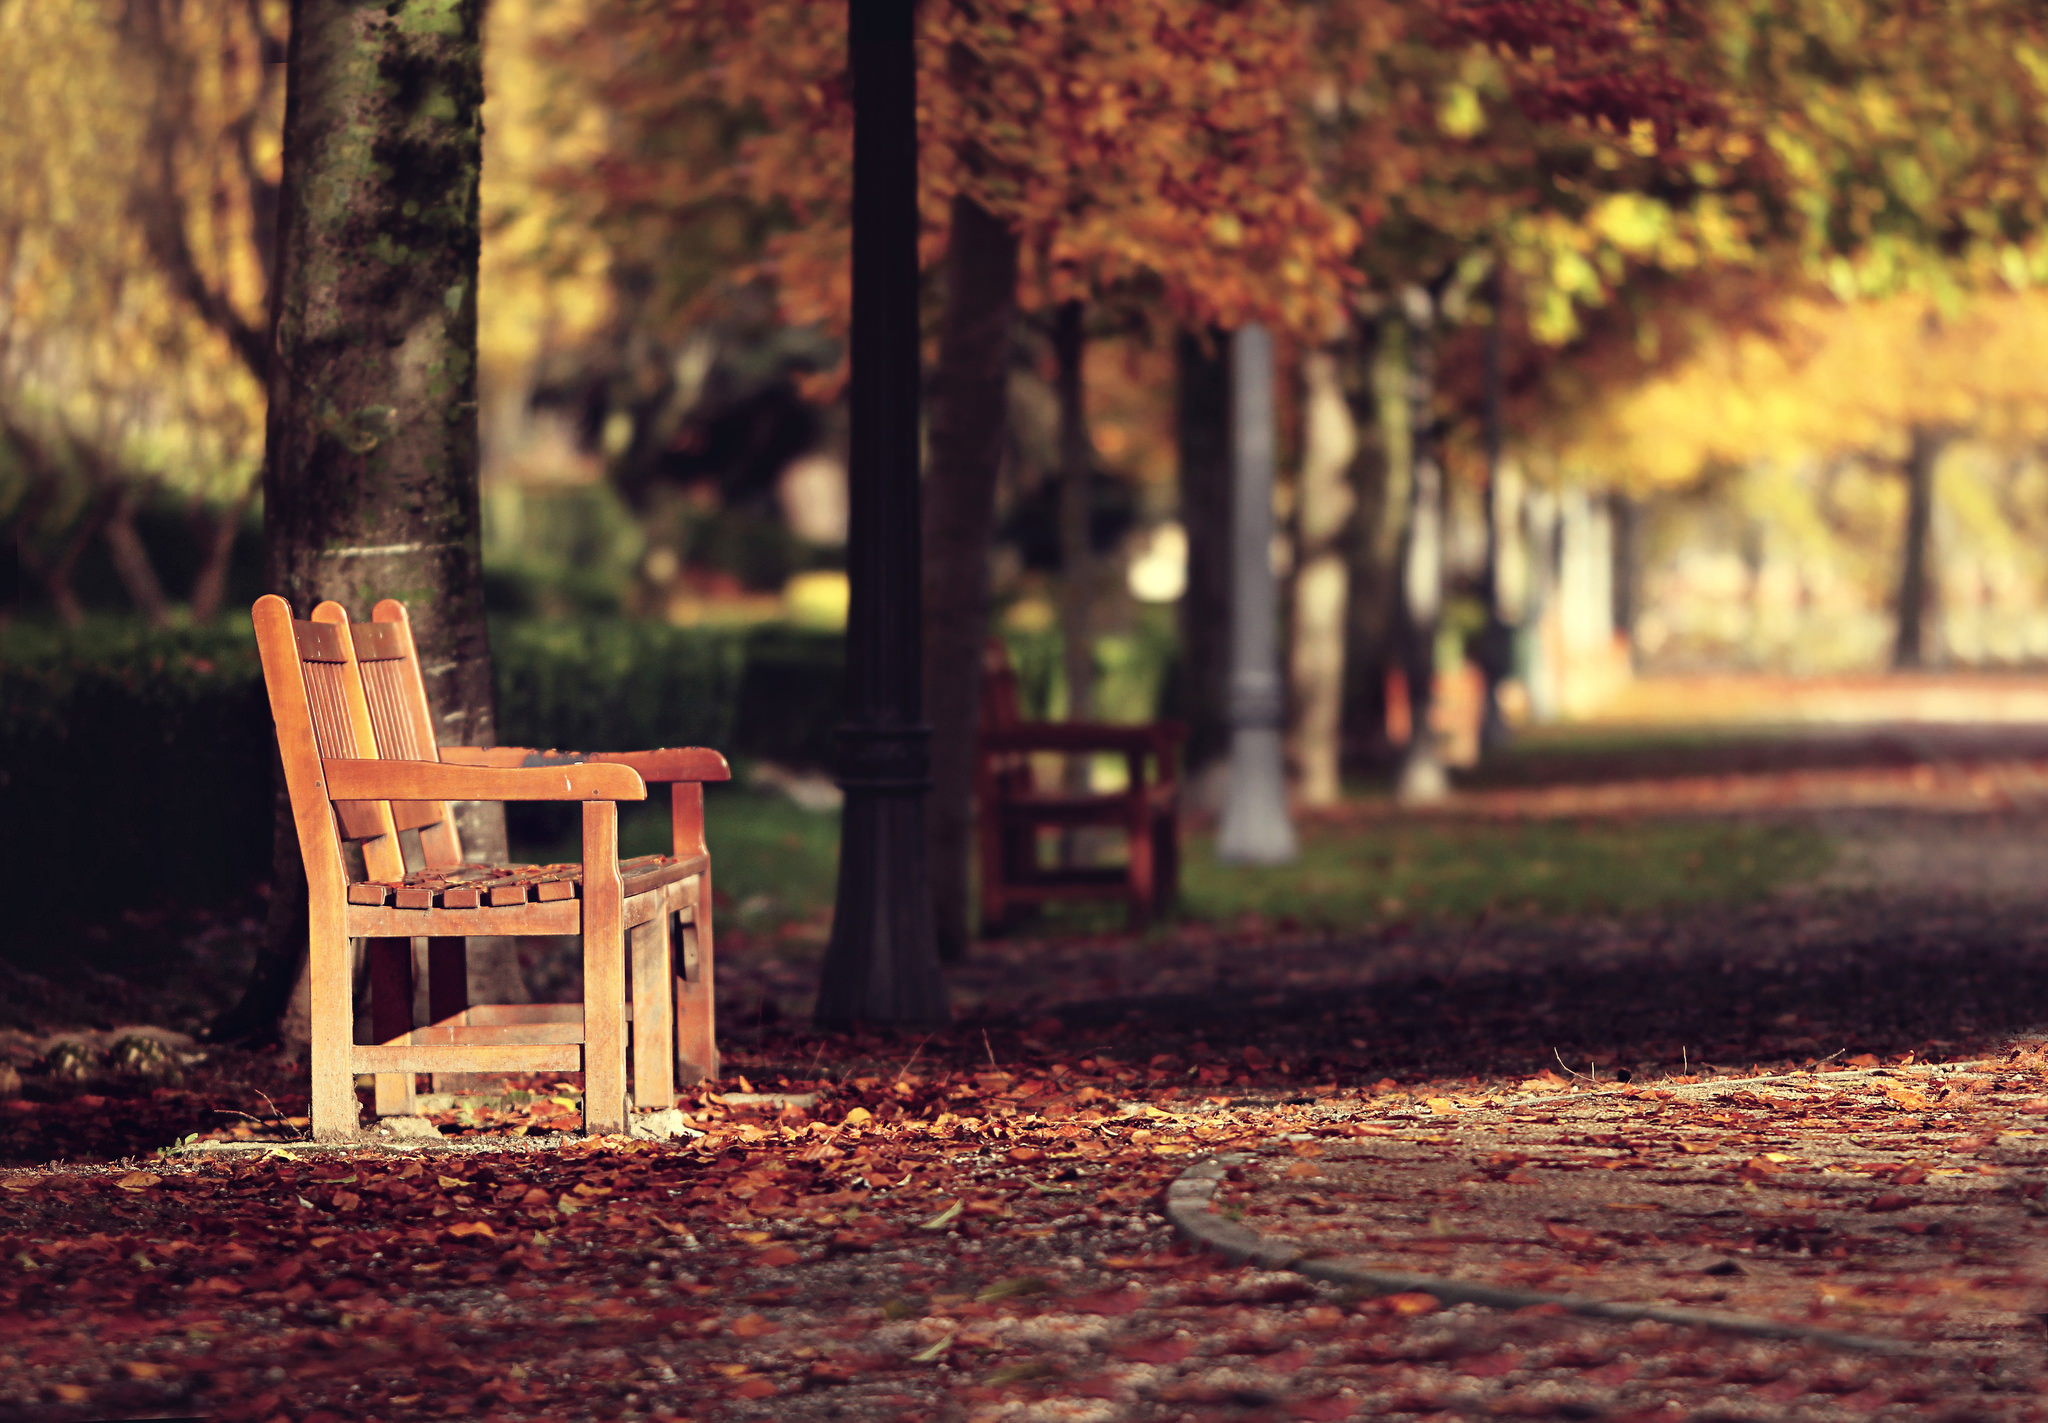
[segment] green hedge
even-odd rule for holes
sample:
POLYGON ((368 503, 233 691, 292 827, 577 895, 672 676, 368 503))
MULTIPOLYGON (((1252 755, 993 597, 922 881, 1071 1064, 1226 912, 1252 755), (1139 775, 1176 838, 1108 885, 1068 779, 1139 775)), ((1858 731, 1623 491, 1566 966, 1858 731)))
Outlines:
MULTIPOLYGON (((268 873, 272 733, 252 637, 245 624, 157 632, 110 620, 73 631, 21 626, 0 629, 0 857, 8 902, 33 906, 51 924, 95 918, 157 902, 218 903, 246 891, 268 873)), ((569 622, 504 621, 492 626, 501 742, 592 749, 701 744, 740 756, 825 765, 839 712, 842 653, 838 636, 784 628, 706 629, 618 619, 569 622)))

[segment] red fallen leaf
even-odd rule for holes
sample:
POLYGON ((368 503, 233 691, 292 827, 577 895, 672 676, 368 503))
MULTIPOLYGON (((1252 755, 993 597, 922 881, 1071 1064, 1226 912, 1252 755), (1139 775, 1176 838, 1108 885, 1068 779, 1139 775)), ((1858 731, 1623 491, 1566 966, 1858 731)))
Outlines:
POLYGON ((1261 1070, 1269 1066, 1272 1060, 1265 1052, 1255 1045, 1246 1045, 1242 1051, 1241 1056, 1246 1065, 1254 1070, 1261 1070))
POLYGON ((1546 1233, 1554 1240, 1572 1249, 1587 1249, 1596 1247, 1600 1241, 1597 1233, 1589 1229, 1550 1221, 1545 1226, 1546 1233))
POLYGON ((1177 1335, 1163 1338, 1136 1340, 1118 1345, 1113 1352, 1120 1358, 1134 1362, 1157 1365, 1177 1364, 1195 1352, 1195 1345, 1188 1339, 1177 1335))
POLYGON ((1535 1171, 1525 1168, 1517 1168, 1501 1178, 1504 1183, 1520 1185, 1530 1185, 1539 1184, 1539 1178, 1535 1171))
POLYGON ((1029 1146, 1019 1146, 1011 1149, 1007 1154, 1007 1159, 1013 1163, 1020 1164, 1026 1164, 1043 1160, 1046 1153, 1041 1149, 1029 1146))
POLYGON ((1871 1199, 1866 1205, 1865 1210, 1875 1213, 1887 1213, 1907 1209, 1915 1203, 1911 1197, 1898 1192, 1885 1192, 1871 1199))
POLYGON ((1333 1423, 1337 1420, 1347 1420, 1357 1416, 1359 1401, 1355 1395, 1344 1393, 1335 1393, 1318 1398, 1290 1400, 1286 1405, 1289 1416, 1311 1423, 1333 1423))
POLYGON ((1434 1296, 1419 1292, 1405 1292, 1384 1297, 1378 1302, 1392 1313, 1403 1316, 1416 1316, 1434 1312, 1440 1308, 1440 1303, 1434 1296))
POLYGON ((748 1339, 763 1337, 781 1332, 781 1325, 756 1312, 750 1312, 736 1320, 731 1327, 731 1332, 741 1338, 748 1339))
POLYGON ((1076 1297, 1068 1302, 1067 1307, 1075 1313, 1114 1317, 1124 1316, 1134 1312, 1144 1304, 1144 1296, 1136 1291, 1120 1289, 1076 1297))
POLYGON ((762 1378, 752 1378, 739 1383, 733 1390, 735 1396, 747 1399, 760 1399, 776 1395, 779 1391, 774 1383, 762 1378))
POLYGON ((1587 1383, 1602 1387, 1611 1387, 1623 1384, 1635 1376, 1639 1366, 1632 1360, 1618 1360, 1604 1366, 1587 1371, 1582 1377, 1587 1383))
POLYGON ((756 1261, 761 1265, 773 1268, 779 1268, 797 1264, 801 1258, 799 1252, 785 1245, 778 1245, 765 1250, 756 1256, 756 1261))

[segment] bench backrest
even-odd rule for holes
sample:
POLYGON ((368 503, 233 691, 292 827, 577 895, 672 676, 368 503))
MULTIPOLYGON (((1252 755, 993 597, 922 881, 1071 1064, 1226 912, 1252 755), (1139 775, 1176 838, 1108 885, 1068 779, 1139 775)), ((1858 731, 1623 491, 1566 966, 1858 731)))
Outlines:
MULTIPOLYGON (((352 623, 349 628, 378 758, 437 761, 440 757, 408 615, 402 603, 388 598, 374 605, 371 623, 352 623)), ((442 801, 395 801, 388 803, 396 831, 419 830, 423 865, 427 868, 448 868, 462 863, 461 844, 449 803, 442 801)))
POLYGON ((268 595, 256 604, 253 615, 285 773, 305 863, 340 861, 340 841, 360 841, 365 869, 372 880, 396 880, 406 873, 399 832, 417 829, 424 868, 445 868, 461 864, 461 843, 446 801, 329 801, 319 763, 325 758, 439 760, 407 612, 395 599, 378 603, 370 623, 353 623, 340 603, 322 602, 307 620, 294 619, 284 599, 268 595))
POLYGON ((389 802, 330 800, 320 762, 327 759, 377 759, 376 737, 363 687, 346 610, 331 601, 314 608, 311 619, 295 619, 285 599, 267 594, 255 603, 252 615, 286 783, 307 876, 317 893, 346 884, 347 874, 340 842, 359 841, 370 879, 401 879, 405 870, 389 802))

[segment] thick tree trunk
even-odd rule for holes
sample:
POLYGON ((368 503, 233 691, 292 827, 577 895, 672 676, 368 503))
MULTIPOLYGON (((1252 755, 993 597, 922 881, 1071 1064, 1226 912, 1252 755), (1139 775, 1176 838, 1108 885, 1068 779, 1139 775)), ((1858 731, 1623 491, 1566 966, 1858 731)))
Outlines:
MULTIPOLYGON (((1094 569, 1091 542, 1091 504, 1092 446, 1088 431, 1084 389, 1085 311, 1082 302, 1070 300, 1061 304, 1054 316, 1055 391, 1058 409, 1059 479, 1058 519, 1060 558, 1059 612, 1063 650, 1063 670, 1067 688, 1067 719, 1084 720, 1092 716, 1094 669, 1093 627, 1094 569)), ((1087 769, 1084 758, 1067 758, 1070 789, 1085 790, 1087 769)))
POLYGON ((1344 541, 1349 565, 1344 669, 1343 736, 1347 759, 1360 768, 1379 761, 1386 747, 1386 678, 1395 660, 1394 642, 1399 604, 1399 555, 1406 522, 1410 457, 1404 329, 1396 319, 1372 323, 1360 333, 1360 359, 1356 381, 1346 392, 1362 436, 1350 472, 1354 498, 1353 516, 1344 541))
MULTIPOLYGON (((408 604, 439 739, 445 744, 493 744, 493 689, 481 589, 476 370, 482 0, 406 0, 370 7, 339 0, 295 0, 292 11, 280 221, 268 383, 269 407, 264 484, 266 587, 288 598, 302 617, 319 600, 337 600, 362 617, 377 598, 395 596, 408 604)), ((279 991, 296 981, 305 950, 305 891, 297 844, 280 828, 266 944, 248 993, 220 1028, 241 1036, 269 1034, 289 1027, 289 1005, 279 991)), ((506 849, 502 806, 458 807, 464 854, 473 860, 503 859, 506 849)))
POLYGON ((913 0, 849 0, 849 44, 855 108, 849 404, 849 500, 847 668, 840 783, 846 792, 832 934, 821 969, 814 1015, 819 1026, 943 1024, 950 1015, 936 952, 928 861, 929 728, 923 721, 919 442, 920 380, 915 21, 913 0))
POLYGON ((1946 440, 1941 433, 1926 425, 1916 425, 1911 432, 1911 443, 1902 471, 1907 484, 1908 500, 1902 551, 1893 668, 1903 670, 1921 668, 1926 660, 1925 631, 1932 591, 1928 571, 1931 535, 1935 467, 1946 440))
POLYGON ((1180 516, 1187 539, 1186 583, 1179 610, 1179 663, 1172 714, 1188 724, 1191 733, 1184 753, 1191 778, 1217 764, 1228 751, 1229 739, 1226 705, 1229 669, 1230 541, 1231 511, 1228 338, 1225 333, 1181 333, 1176 340, 1176 420, 1180 516))
POLYGON ((1403 294, 1410 324, 1408 393, 1411 454, 1409 516, 1402 562, 1402 660, 1406 675, 1411 716, 1411 735, 1397 786, 1397 797, 1406 803, 1425 803, 1441 799, 1449 792, 1440 749, 1431 725, 1438 635, 1443 596, 1445 495, 1433 414, 1437 307, 1435 293, 1413 286, 1403 294))
POLYGON ((1297 512, 1298 545, 1290 664, 1297 795, 1303 805, 1330 805, 1339 801, 1348 577, 1344 540, 1356 499, 1348 477, 1358 452, 1357 428, 1343 389, 1337 353, 1328 349, 1309 352, 1302 365, 1302 455, 1297 512))
POLYGON ((979 714, 982 651, 989 623, 988 557, 993 537, 997 484, 1005 438, 1018 266, 1018 239, 1012 230, 969 197, 954 199, 938 362, 930 382, 929 467, 924 484, 924 672, 927 714, 932 727, 932 789, 927 812, 929 855, 938 951, 943 962, 959 961, 970 942, 969 864, 973 835, 974 748, 979 714))

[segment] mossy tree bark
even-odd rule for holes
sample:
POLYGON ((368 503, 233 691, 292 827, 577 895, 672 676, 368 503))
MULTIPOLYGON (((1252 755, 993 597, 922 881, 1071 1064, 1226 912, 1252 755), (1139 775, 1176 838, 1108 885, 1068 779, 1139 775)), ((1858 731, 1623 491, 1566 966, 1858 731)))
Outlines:
MULTIPOLYGON (((268 379, 269 413, 263 482, 267 585, 303 615, 321 599, 339 600, 360 618, 382 596, 407 603, 442 743, 488 745, 494 741, 492 676, 481 590, 476 364, 483 0, 293 0, 283 167, 268 379)), ((287 811, 279 816, 270 920, 263 954, 245 1000, 222 1026, 238 1034, 296 1036, 291 994, 305 953, 303 874, 287 811)), ((463 806, 457 818, 468 859, 503 859, 506 849, 502 806, 463 806)))
POLYGON ((924 676, 931 741, 932 790, 928 805, 929 853, 938 952, 945 962, 963 958, 970 940, 969 854, 973 840, 974 747, 979 715, 983 642, 989 631, 990 596, 988 559, 993 539, 997 485, 1007 428, 1008 387, 1016 311, 1018 240, 1014 231, 964 194, 954 200, 939 354, 930 382, 929 465, 924 487, 924 676))

